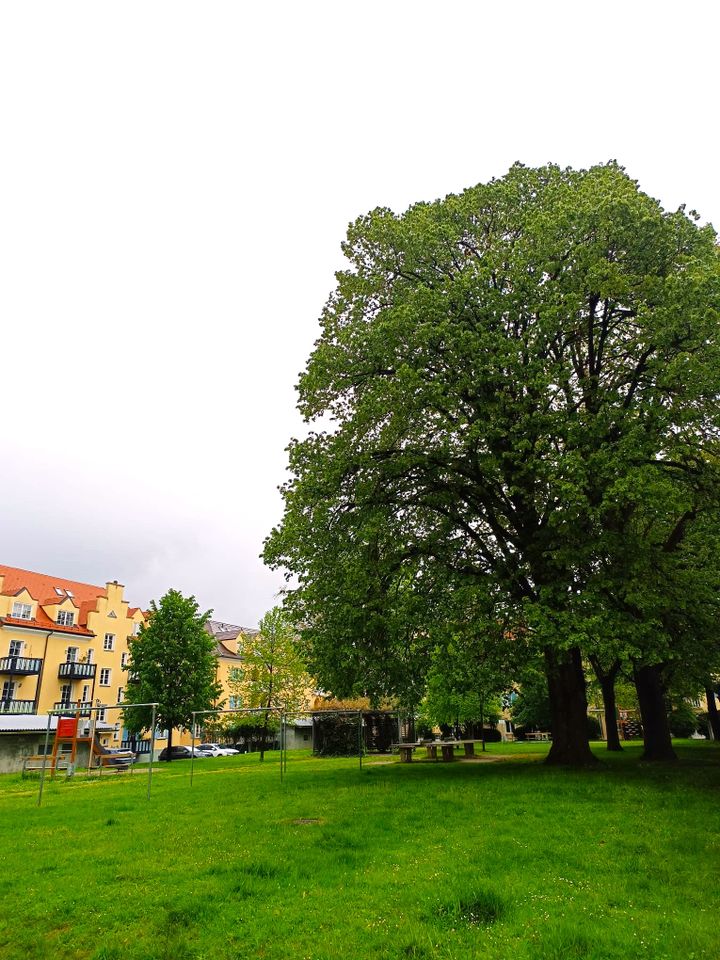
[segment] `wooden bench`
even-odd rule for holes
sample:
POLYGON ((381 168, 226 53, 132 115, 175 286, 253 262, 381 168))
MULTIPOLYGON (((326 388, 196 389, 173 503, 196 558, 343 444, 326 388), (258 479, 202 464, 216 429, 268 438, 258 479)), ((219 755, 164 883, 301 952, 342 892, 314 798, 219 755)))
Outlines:
MULTIPOLYGON (((37 773, 41 773, 44 767, 47 772, 53 773, 53 763, 52 754, 46 756, 40 755, 33 755, 25 757, 23 763, 22 776, 25 777, 30 774, 37 773)), ((64 757, 57 756, 54 770, 67 770, 69 761, 64 757)))

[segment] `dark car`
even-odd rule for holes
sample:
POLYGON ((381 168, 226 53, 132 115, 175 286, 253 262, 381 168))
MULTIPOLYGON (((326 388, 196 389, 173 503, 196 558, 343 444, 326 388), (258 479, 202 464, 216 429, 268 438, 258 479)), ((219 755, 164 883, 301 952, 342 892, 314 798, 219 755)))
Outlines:
MULTIPOLYGON (((193 756, 189 747, 179 745, 171 747, 169 752, 167 747, 161 751, 158 758, 160 761, 164 761, 185 759, 189 759, 193 756)), ((199 759, 204 758, 204 755, 196 751, 195 755, 195 759, 199 759)))

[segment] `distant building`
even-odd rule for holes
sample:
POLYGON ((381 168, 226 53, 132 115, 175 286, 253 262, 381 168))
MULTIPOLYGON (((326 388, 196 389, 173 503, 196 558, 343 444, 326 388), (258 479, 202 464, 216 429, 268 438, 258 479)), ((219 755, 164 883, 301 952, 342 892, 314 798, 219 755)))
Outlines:
MULTIPOLYGON (((102 587, 35 572, 0 565, 0 715, 36 715, 59 709, 86 714, 94 703, 113 705, 121 703, 127 681, 128 639, 138 632, 144 619, 142 611, 129 605, 123 595, 124 587, 116 581, 109 581, 102 587)), ((119 746, 123 737, 121 711, 107 710, 107 717, 101 715, 96 719, 110 723, 112 728, 103 738, 105 746, 119 746)))
POLYGON ((223 692, 219 702, 224 702, 225 709, 234 709, 241 706, 232 694, 230 685, 233 678, 233 671, 240 671, 243 660, 241 652, 244 637, 257 636, 258 629, 244 627, 220 621, 211 620, 206 624, 206 628, 216 641, 216 648, 215 652, 217 659, 216 678, 222 686, 223 692))

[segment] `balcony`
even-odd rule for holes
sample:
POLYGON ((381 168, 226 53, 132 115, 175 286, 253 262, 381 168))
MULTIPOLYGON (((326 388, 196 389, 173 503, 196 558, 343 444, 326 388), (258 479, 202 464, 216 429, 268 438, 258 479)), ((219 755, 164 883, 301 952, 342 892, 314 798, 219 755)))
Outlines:
POLYGON ((92 701, 83 701, 63 700, 55 703, 53 709, 56 711, 64 711, 69 715, 74 716, 78 714, 84 717, 90 716, 90 709, 92 706, 92 701))
POLYGON ((151 740, 147 739, 131 739, 122 740, 121 745, 121 749, 130 750, 139 755, 150 754, 151 740))
POLYGON ((0 714, 35 714, 35 700, 4 699, 0 699, 0 714))
POLYGON ((41 658, 31 658, 15 656, 0 657, 0 673, 4 673, 16 675, 30 675, 39 674, 41 670, 43 662, 41 658))
POLYGON ((96 672, 96 664, 92 663, 85 663, 77 661, 67 661, 59 665, 58 674, 58 679, 69 680, 75 680, 94 679, 96 672))

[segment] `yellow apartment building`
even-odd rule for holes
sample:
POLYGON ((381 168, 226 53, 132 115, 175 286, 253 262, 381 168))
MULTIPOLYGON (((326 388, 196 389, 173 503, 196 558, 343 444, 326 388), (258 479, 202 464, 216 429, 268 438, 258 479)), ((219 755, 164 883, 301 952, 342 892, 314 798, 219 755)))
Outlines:
MULTIPOLYGON (((45 714, 52 709, 86 712, 95 703, 114 705, 122 701, 127 678, 128 639, 138 632, 144 618, 141 609, 131 607, 123 595, 124 587, 116 581, 107 582, 105 588, 53 576, 0 565, 0 714, 45 714)), ((119 746, 122 740, 121 711, 108 710, 104 720, 113 725, 113 732, 102 738, 106 746, 119 746)))
MULTIPOLYGON (((124 587, 116 581, 107 582, 104 587, 7 566, 0 565, 0 717, 11 715, 45 715, 50 710, 62 710, 87 716, 91 706, 101 704, 113 707, 122 702, 126 685, 130 638, 138 633, 145 618, 140 608, 130 606, 124 595, 124 587)), ((206 627, 216 642, 217 678, 223 690, 216 706, 235 706, 230 689, 231 672, 240 668, 243 637, 255 634, 256 630, 211 620, 206 627)), ((107 709, 96 717, 113 728, 100 737, 104 746, 119 747, 127 744, 120 710, 107 709)), ((145 736, 130 741, 132 749, 145 753, 150 739, 145 736)), ((190 744, 191 732, 175 731, 173 739, 174 744, 190 744)), ((155 735, 157 752, 165 746, 167 731, 158 730, 155 735)))
POLYGON ((211 620, 207 623, 206 628, 213 637, 216 643, 215 653, 217 658, 216 679, 222 686, 222 695, 217 705, 223 704, 225 708, 230 709, 242 707, 232 694, 230 683, 232 679, 232 672, 239 669, 243 661, 242 652, 244 638, 256 635, 258 630, 231 624, 219 621, 211 620))

